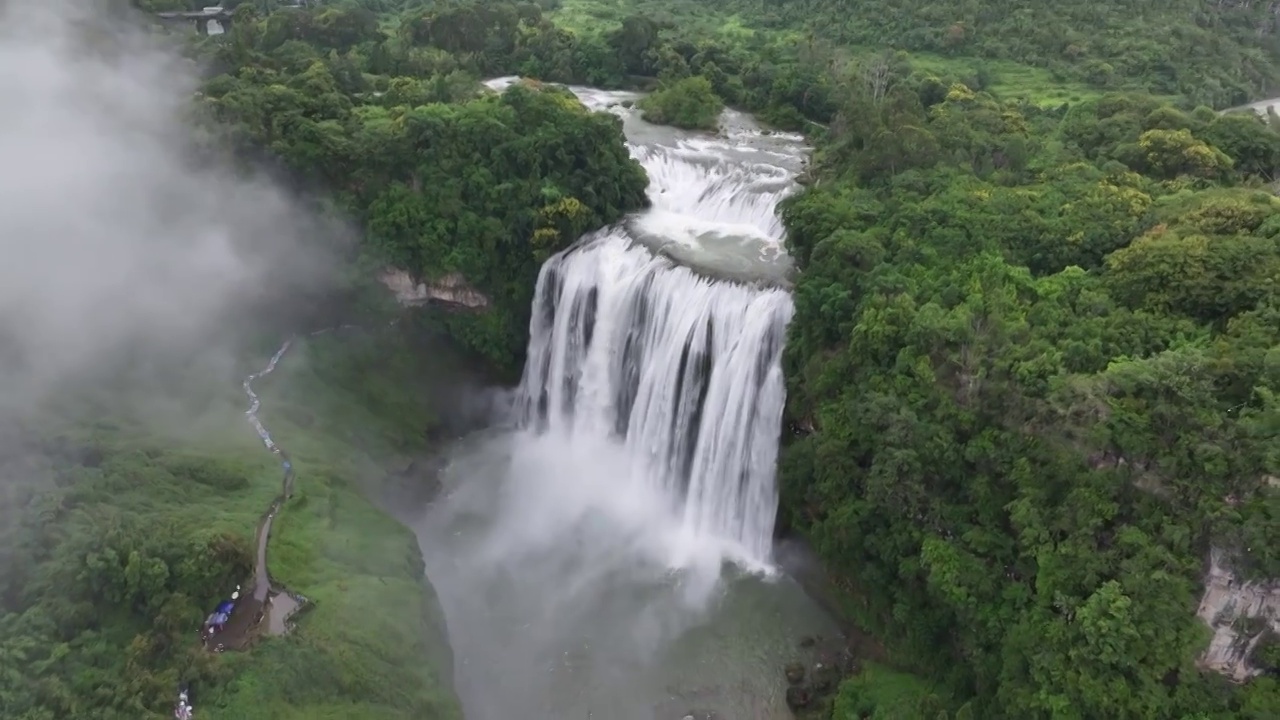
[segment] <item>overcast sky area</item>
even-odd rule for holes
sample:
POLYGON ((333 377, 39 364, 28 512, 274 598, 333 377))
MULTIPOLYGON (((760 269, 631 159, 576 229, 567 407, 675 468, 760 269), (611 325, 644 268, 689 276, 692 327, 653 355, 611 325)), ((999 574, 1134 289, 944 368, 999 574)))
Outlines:
POLYGON ((24 405, 107 358, 145 348, 191 347, 226 318, 233 304, 260 289, 269 270, 263 259, 295 258, 298 271, 318 273, 314 259, 295 251, 315 229, 278 188, 193 163, 182 153, 189 131, 183 117, 197 82, 194 66, 140 29, 106 28, 88 13, 109 4, 71 0, 0 0, 0 390, 5 406, 24 405))

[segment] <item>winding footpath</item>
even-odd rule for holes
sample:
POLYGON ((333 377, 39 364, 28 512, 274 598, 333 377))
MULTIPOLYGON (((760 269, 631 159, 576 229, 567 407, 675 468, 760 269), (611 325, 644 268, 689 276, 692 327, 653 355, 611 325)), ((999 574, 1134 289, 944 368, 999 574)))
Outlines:
POLYGON ((241 385, 251 404, 245 412, 247 421, 252 425, 266 448, 280 459, 283 475, 281 493, 274 498, 256 528, 256 549, 253 573, 252 594, 237 601, 229 622, 215 637, 209 636, 210 649, 217 651, 228 649, 244 649, 263 621, 267 620, 266 631, 270 634, 283 634, 288 629, 285 621, 308 601, 283 588, 273 586, 267 558, 267 549, 274 519, 284 502, 293 495, 294 471, 289 457, 275 442, 257 414, 261 407, 261 400, 253 388, 253 382, 273 372, 294 342, 294 338, 288 338, 281 346, 263 369, 247 376, 241 385))
MULTIPOLYGON (((276 442, 258 416, 262 401, 253 388, 253 383, 274 371, 296 340, 295 336, 285 340, 263 369, 247 376, 241 384, 250 404, 245 414, 247 420, 253 427, 266 448, 280 459, 283 472, 281 493, 274 498, 256 529, 256 547, 252 596, 241 601, 246 607, 236 607, 240 615, 239 622, 231 621, 229 631, 220 633, 216 649, 227 647, 244 647, 246 641, 261 622, 266 621, 266 633, 274 635, 282 634, 288 630, 286 620, 309 603, 307 599, 273 583, 268 563, 267 550, 274 519, 282 506, 293 494, 295 475, 290 458, 276 442), (251 616, 246 623, 245 616, 251 616)), ((310 332, 312 337, 343 329, 357 329, 356 325, 345 324, 310 332)))
POLYGON ((294 474, 290 460, 273 440, 269 432, 259 419, 257 413, 261 406, 260 399, 251 386, 254 381, 273 372, 293 343, 293 338, 286 340, 262 371, 248 375, 243 383, 243 388, 250 401, 250 406, 245 413, 248 422, 253 426, 266 448, 281 459, 284 476, 281 495, 274 499, 257 530, 257 547, 254 574, 253 598, 257 603, 265 604, 270 593, 271 585, 266 553, 273 520, 283 502, 292 495, 294 474))

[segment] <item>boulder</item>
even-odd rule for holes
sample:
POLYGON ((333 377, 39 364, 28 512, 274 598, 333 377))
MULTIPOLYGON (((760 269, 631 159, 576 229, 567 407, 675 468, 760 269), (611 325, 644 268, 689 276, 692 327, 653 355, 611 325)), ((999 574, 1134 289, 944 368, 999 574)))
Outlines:
POLYGON ((808 707, 813 699, 813 695, 811 691, 808 687, 801 685, 788 687, 786 691, 785 698, 787 706, 793 711, 800 710, 808 707))

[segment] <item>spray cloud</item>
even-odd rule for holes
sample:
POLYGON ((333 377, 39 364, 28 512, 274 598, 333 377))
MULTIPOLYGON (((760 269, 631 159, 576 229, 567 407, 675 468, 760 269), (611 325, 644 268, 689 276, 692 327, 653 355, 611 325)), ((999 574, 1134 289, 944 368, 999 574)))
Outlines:
POLYGON ((189 149, 190 125, 186 119, 197 80, 195 67, 129 16, 129 8, 68 0, 9 0, 0 4, 0 177, 0 408, 23 408, 112 357, 195 347, 255 295, 288 257, 293 274, 320 281, 323 264, 305 250, 305 236, 323 230, 278 188, 264 181, 247 181, 224 169, 195 162, 189 149))

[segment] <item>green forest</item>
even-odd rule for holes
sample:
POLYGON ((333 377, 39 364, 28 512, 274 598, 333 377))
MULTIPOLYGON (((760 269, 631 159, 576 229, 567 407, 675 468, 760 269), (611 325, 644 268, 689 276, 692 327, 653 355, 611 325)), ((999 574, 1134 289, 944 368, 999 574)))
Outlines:
MULTIPOLYGON (((1245 579, 1280 578, 1280 364, 1280 117, 1218 111, 1280 92, 1279 17, 1269 2, 838 2, 834 0, 538 0, 335 0, 298 8, 273 0, 239 1, 227 34, 205 37, 139 16, 159 33, 183 37, 206 73, 191 116, 207 152, 231 152, 247 167, 267 165, 361 229, 353 276, 394 264, 424 282, 458 273, 492 302, 479 312, 422 311, 392 328, 308 340, 263 388, 264 422, 298 458, 300 489, 272 536, 272 572, 317 601, 302 630, 244 654, 208 655, 195 640, 201 616, 249 572, 255 522, 279 489, 279 468, 243 425, 239 380, 270 357, 278 338, 245 345, 239 376, 193 378, 194 367, 165 380, 200 423, 180 436, 160 431, 152 412, 121 415, 119 398, 164 391, 123 382, 0 429, 23 450, 0 457, 0 716, 17 720, 166 718, 178 682, 196 682, 201 718, 457 718, 442 631, 413 537, 375 502, 411 460, 430 452, 445 401, 432 379, 457 370, 423 367, 422 338, 445 332, 464 349, 438 361, 511 375, 522 364, 534 281, 544 258, 644 203, 645 174, 628 156, 616 118, 587 112, 554 82, 656 91, 642 108, 652 121, 702 128, 723 104, 751 111, 778 128, 804 131, 817 148, 804 190, 782 209, 799 272, 785 361, 789 399, 780 472, 782 524, 811 542, 842 590, 841 611, 881 648, 818 714, 833 719, 1258 720, 1280 716, 1280 638, 1265 636, 1253 658, 1267 672, 1240 686, 1195 666, 1209 633, 1195 616, 1210 547, 1220 548, 1245 579), (515 73, 532 79, 500 94, 481 91, 479 79, 515 73)), ((201 8, 205 0, 134 0, 144 12, 201 8)), ((384 329, 396 311, 373 302, 358 319, 384 329)))
POLYGON ((907 74, 875 98, 853 99, 823 146, 821 182, 785 207, 790 245, 801 270, 787 355, 790 411, 799 433, 784 452, 781 474, 788 519, 811 540, 848 585, 850 611, 887 646, 895 663, 946 683, 976 718, 1264 718, 1280 712, 1280 695, 1271 677, 1237 689, 1193 666, 1208 637, 1194 614, 1210 545, 1228 549, 1234 567, 1250 578, 1277 577, 1278 498, 1269 487, 1280 467, 1280 202, 1270 188, 1280 134, 1257 115, 1184 111, 1141 96, 1110 95, 1057 112, 1006 103, 958 84, 941 89, 907 74))

